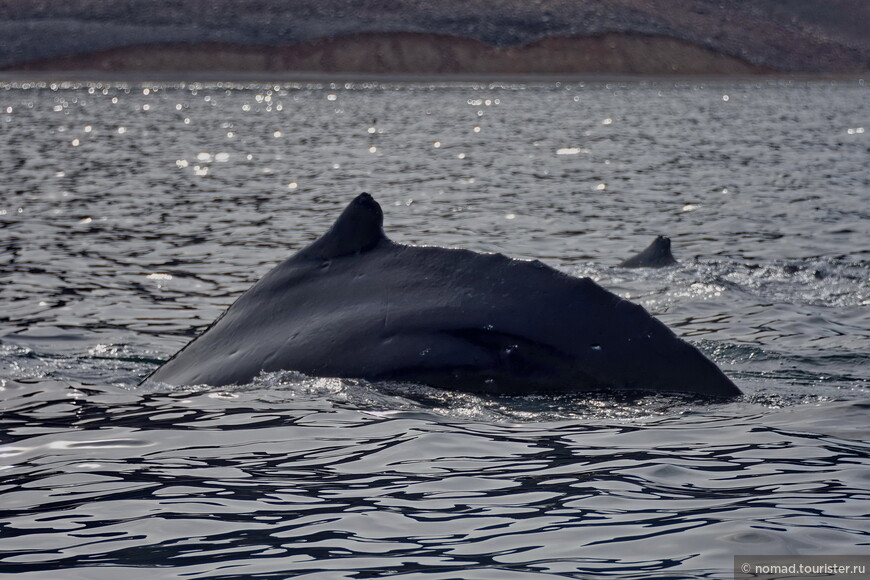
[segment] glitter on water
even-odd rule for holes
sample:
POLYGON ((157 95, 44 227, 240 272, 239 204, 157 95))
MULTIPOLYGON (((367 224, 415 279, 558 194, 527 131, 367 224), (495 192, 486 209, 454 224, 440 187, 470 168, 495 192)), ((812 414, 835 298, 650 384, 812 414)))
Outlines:
POLYGON ((27 578, 288 578, 537 578, 732 578, 732 554, 859 553, 870 543, 867 504, 870 314, 868 88, 853 82, 683 82, 651 81, 604 84, 340 83, 237 84, 11 83, 0 85, 3 192, 0 198, 0 302, 0 435, 0 570, 27 578), (741 400, 715 404, 664 396, 482 397, 412 385, 303 377, 291 371, 262 375, 249 385, 218 389, 138 387, 137 382, 216 318, 235 297, 278 262, 323 232, 349 199, 368 190, 384 205, 389 235, 400 242, 461 247, 540 259, 571 274, 585 276, 644 306, 714 359, 747 393, 741 400), (614 267, 659 234, 670 236, 680 266, 663 270, 628 270, 614 267))

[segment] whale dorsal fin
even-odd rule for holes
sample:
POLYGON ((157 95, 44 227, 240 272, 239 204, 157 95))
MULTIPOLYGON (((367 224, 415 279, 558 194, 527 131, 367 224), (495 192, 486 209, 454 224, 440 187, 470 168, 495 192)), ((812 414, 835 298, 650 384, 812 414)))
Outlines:
POLYGON ((307 247, 300 251, 299 255, 307 257, 322 259, 331 259, 347 255, 362 253, 372 248, 386 238, 383 229, 383 213, 378 203, 367 193, 362 193, 353 200, 345 209, 333 225, 324 235, 307 247))
POLYGON ((664 236, 659 235, 655 239, 648 247, 638 254, 622 262, 619 267, 634 268, 646 267, 655 268, 660 268, 675 265, 678 263, 671 253, 671 240, 664 236))

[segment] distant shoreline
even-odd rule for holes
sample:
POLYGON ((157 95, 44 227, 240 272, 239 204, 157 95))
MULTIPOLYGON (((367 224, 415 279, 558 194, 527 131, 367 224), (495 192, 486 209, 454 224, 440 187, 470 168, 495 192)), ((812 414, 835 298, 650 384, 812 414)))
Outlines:
POLYGON ((730 74, 696 74, 690 75, 585 73, 565 74, 423 74, 379 74, 329 73, 288 71, 281 73, 189 71, 168 73, 155 71, 138 72, 113 72, 82 70, 69 71, 0 71, 0 83, 125 83, 190 84, 200 83, 255 84, 281 83, 318 84, 394 83, 399 84, 451 83, 462 84, 486 83, 495 84, 528 83, 550 84, 561 83, 626 83, 661 82, 665 83, 700 82, 859 82, 870 79, 870 74, 818 73, 789 73, 775 72, 750 75, 730 74))
POLYGON ((618 77, 640 75, 663 76, 748 76, 773 74, 779 71, 694 43, 666 36, 613 33, 591 36, 546 37, 529 44, 517 46, 495 46, 470 38, 428 33, 363 33, 278 46, 261 46, 218 43, 177 43, 128 46, 26 62, 6 67, 0 71, 4 75, 34 76, 43 74, 71 76, 98 74, 174 78, 205 74, 212 78, 247 78, 252 75, 267 78, 396 76, 419 78, 443 77, 492 77, 515 78, 522 75, 545 78, 608 75, 618 77))
POLYGON ((0 69, 0 81, 66 82, 269 83, 354 83, 377 82, 402 83, 521 83, 663 81, 667 82, 765 80, 822 81, 859 81, 870 75, 870 71, 840 72, 789 72, 753 64, 740 58, 671 37, 615 33, 592 36, 548 37, 522 46, 498 47, 469 38, 427 33, 365 33, 279 46, 258 46, 215 43, 137 45, 34 61, 0 69))

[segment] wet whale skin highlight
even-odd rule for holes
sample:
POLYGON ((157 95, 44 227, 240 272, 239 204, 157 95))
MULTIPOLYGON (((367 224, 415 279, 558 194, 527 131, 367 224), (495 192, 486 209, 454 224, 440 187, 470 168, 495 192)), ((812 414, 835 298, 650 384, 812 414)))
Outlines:
POLYGON ((149 380, 178 385, 207 384, 217 386, 246 383, 263 371, 294 370, 313 376, 408 381, 454 390, 512 395, 540 392, 570 392, 608 389, 688 393, 721 397, 739 396, 740 391, 714 364, 642 308, 607 291, 588 278, 575 278, 540 263, 459 249, 407 246, 391 242, 383 232, 383 211, 370 195, 363 193, 353 200, 326 234, 267 273, 206 330, 151 375, 149 380))

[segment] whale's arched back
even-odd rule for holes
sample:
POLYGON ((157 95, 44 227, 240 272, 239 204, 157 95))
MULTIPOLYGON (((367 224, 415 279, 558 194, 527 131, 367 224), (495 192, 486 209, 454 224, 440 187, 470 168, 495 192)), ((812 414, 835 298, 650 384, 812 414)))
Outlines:
POLYGON ((250 382, 261 371, 293 370, 314 376, 411 381, 444 388, 501 394, 619 389, 690 393, 722 397, 739 395, 739 389, 709 360, 642 308, 605 290, 589 279, 569 276, 542 263, 460 249, 408 246, 391 242, 383 233, 381 208, 367 193, 357 197, 323 236, 270 271, 235 302, 216 322, 148 377, 164 383, 221 385, 250 382))

